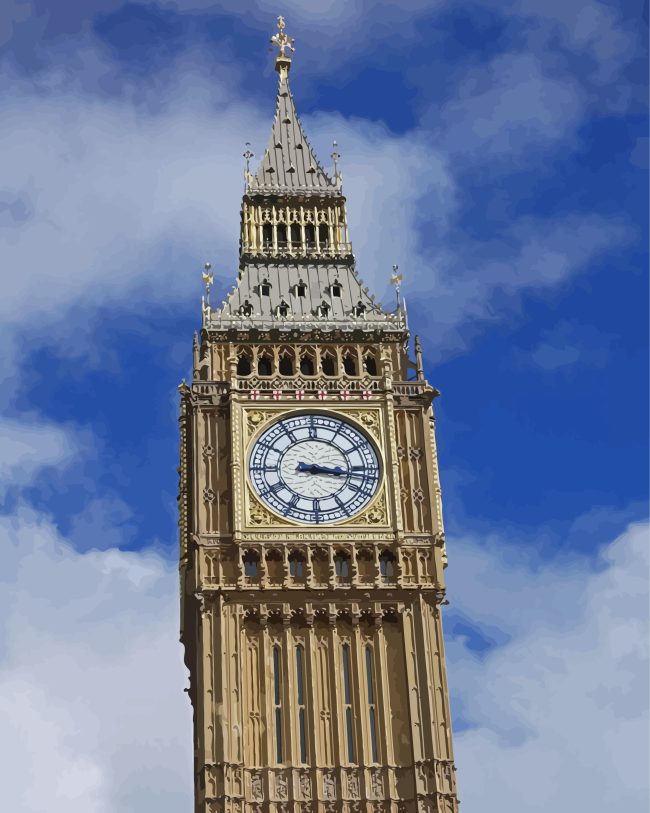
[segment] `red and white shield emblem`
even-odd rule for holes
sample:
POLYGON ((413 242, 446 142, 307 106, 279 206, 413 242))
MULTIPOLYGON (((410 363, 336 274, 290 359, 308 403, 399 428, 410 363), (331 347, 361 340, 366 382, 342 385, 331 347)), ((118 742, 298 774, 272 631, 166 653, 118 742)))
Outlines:
POLYGON ((362 398, 365 400, 369 400, 371 396, 371 391, 367 389, 364 389, 361 394, 362 394, 362 398))
POLYGON ((282 390, 274 389, 272 392, 272 398, 275 400, 279 400, 282 396, 282 390))
POLYGON ((295 391, 295 399, 298 400, 303 400, 305 396, 305 394, 304 390, 300 389, 295 391))
POLYGON ((317 398, 320 400, 325 400, 327 397, 327 391, 323 389, 319 389, 317 392, 317 398))
POLYGON ((339 394, 340 399, 343 400, 349 400, 350 398, 350 391, 346 389, 343 389, 339 394))
POLYGON ((260 396, 260 391, 257 389, 252 389, 249 394, 249 398, 252 400, 259 400, 260 396))

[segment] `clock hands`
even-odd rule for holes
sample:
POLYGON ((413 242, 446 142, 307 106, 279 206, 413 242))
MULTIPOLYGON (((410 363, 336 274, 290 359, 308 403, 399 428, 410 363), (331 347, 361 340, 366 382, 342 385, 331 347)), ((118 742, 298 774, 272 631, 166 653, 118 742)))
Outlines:
POLYGON ((348 471, 338 466, 333 467, 328 467, 317 464, 310 464, 300 461, 297 465, 297 471, 306 472, 312 474, 330 474, 336 476, 347 475, 348 471))

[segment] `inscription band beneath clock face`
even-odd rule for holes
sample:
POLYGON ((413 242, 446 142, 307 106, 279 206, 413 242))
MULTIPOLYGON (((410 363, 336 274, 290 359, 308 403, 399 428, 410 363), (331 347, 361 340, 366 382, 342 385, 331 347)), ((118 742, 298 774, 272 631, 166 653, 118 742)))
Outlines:
POLYGON ((364 509, 378 491, 380 477, 379 459, 373 445, 362 432, 350 423, 335 416, 313 413, 279 419, 263 433, 254 444, 249 457, 249 475, 257 495, 275 512, 292 520, 312 524, 331 523, 351 517, 364 509))

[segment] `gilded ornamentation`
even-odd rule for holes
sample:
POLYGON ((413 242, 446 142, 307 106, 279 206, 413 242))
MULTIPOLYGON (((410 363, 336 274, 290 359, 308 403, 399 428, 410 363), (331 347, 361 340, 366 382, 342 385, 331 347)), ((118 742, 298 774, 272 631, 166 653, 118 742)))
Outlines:
POLYGON ((216 499, 216 495, 212 488, 207 487, 203 489, 203 498, 205 502, 211 503, 216 499))
POLYGON ((359 411, 358 416, 359 420, 376 441, 380 441, 379 422, 379 413, 375 410, 364 411, 359 411))
POLYGON ((353 519, 350 523, 366 525, 387 525, 388 523, 385 496, 383 492, 380 496, 369 509, 353 519))
POLYGON ((249 515, 250 524, 258 527, 263 526, 282 526, 286 527, 289 524, 277 517, 263 507, 252 492, 250 488, 247 488, 250 508, 249 515))
POLYGON ((247 413, 247 431, 249 437, 257 431, 257 430, 273 413, 257 410, 252 410, 247 413))

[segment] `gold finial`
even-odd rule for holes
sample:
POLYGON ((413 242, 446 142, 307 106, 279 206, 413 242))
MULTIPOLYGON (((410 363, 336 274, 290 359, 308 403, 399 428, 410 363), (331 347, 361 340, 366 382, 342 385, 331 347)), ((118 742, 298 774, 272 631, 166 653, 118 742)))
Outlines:
POLYGON ((277 19, 278 32, 271 37, 270 42, 279 49, 279 53, 276 57, 275 69, 280 73, 281 78, 286 78, 291 64, 291 57, 285 53, 285 49, 289 49, 292 53, 296 51, 293 45, 295 41, 294 37, 289 37, 285 32, 285 21, 283 16, 279 16, 277 19))
POLYGON ((398 274, 398 265, 394 264, 392 267, 392 274, 390 278, 390 283, 395 286, 396 295, 397 309, 399 309, 400 303, 400 291, 402 279, 403 279, 402 274, 398 274))
POLYGON ((210 291, 215 277, 211 271, 212 266, 210 262, 206 262, 204 265, 204 270, 202 273, 202 280, 205 285, 206 293, 204 301, 204 308, 210 309, 210 291))

